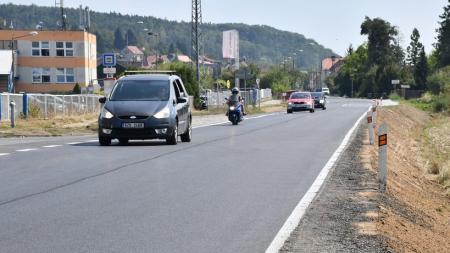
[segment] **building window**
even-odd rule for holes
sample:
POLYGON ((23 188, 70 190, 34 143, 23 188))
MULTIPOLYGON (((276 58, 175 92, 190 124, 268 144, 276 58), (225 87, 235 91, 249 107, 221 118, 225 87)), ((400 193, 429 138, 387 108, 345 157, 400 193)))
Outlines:
POLYGON ((33 83, 50 83, 51 81, 51 79, 50 68, 34 68, 33 67, 32 72, 33 83))
POLYGON ((70 57, 73 56, 73 43, 71 42, 56 42, 56 55, 61 57, 68 56, 70 57))
POLYGON ((60 83, 74 83, 75 81, 74 69, 72 68, 57 68, 56 71, 57 82, 60 83))
POLYGON ((50 51, 49 42, 47 41, 42 41, 40 42, 32 42, 32 56, 50 56, 50 51))

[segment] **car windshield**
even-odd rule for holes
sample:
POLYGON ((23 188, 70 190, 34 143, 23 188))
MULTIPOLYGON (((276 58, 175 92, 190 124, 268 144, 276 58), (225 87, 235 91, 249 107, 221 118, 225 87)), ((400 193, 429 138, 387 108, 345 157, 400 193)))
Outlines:
POLYGON ((144 101, 166 101, 169 99, 169 95, 170 89, 169 82, 165 80, 120 80, 115 87, 111 95, 111 101, 127 101, 131 100, 144 101))
POLYGON ((309 98, 310 97, 308 93, 293 93, 291 96, 292 100, 293 99, 309 98))
POLYGON ((315 92, 310 94, 315 98, 321 98, 322 97, 322 93, 320 92, 315 92))

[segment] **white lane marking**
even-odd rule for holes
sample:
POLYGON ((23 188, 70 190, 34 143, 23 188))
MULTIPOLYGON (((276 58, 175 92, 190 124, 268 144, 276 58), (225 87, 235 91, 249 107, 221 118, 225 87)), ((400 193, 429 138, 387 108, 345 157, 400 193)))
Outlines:
POLYGON ((47 146, 43 146, 43 148, 51 148, 60 147, 63 145, 49 145, 47 146))
MULTIPOLYGON (((203 128, 212 126, 223 125, 228 123, 230 121, 224 121, 222 122, 214 123, 192 127, 194 129, 203 128)), ((245 118, 244 122, 248 120, 250 120, 262 118, 279 114, 281 113, 270 113, 272 114, 267 114, 253 117, 245 118)))
POLYGON ((18 152, 26 152, 35 151, 38 149, 32 148, 31 149, 27 149, 15 150, 18 152))
POLYGON ((87 143, 98 142, 98 141, 96 138, 95 140, 91 140, 83 141, 83 143, 87 143))
POLYGON ((81 142, 73 142, 69 143, 66 143, 66 145, 77 145, 83 143, 81 142))
POLYGON ((6 156, 10 154, 11 153, 0 153, 0 156, 6 156))
POLYGON ((314 182, 300 201, 292 212, 269 246, 265 252, 268 253, 278 253, 283 246, 285 242, 290 236, 292 232, 298 225, 301 219, 319 191, 331 169, 342 153, 346 148, 354 131, 355 131, 357 127, 365 116, 367 112, 364 112, 362 116, 358 119, 351 129, 347 133, 342 142, 323 168, 317 177, 314 182))

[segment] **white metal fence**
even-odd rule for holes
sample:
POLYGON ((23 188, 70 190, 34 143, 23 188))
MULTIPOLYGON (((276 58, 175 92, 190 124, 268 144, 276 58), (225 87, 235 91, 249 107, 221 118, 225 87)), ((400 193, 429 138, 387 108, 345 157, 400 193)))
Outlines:
POLYGON ((101 105, 98 101, 99 96, 95 95, 61 95, 39 94, 27 94, 27 105, 28 103, 27 111, 24 110, 24 101, 23 94, 18 94, 0 93, 0 112, 1 110, 0 120, 9 120, 11 116, 10 107, 9 105, 11 101, 14 101, 16 105, 15 110, 15 116, 18 117, 19 115, 27 113, 29 117, 38 118, 48 118, 63 117, 93 113, 99 113, 101 109, 101 105))
MULTIPOLYGON (((240 96, 245 99, 245 103, 248 105, 256 104, 260 102, 266 101, 272 99, 272 94, 271 89, 262 89, 260 90, 254 89, 246 91, 242 91, 240 92, 240 96)), ((225 91, 209 91, 204 94, 207 96, 207 102, 208 106, 214 106, 212 107, 225 105, 225 98, 227 98, 231 95, 231 91, 227 90, 225 91)))

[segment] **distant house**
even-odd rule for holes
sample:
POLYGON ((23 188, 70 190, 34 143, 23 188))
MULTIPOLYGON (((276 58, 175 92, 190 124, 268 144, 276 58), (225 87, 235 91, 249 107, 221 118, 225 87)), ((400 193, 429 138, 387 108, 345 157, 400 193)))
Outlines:
POLYGON ((330 57, 322 60, 322 71, 324 71, 329 74, 339 71, 339 70, 342 66, 344 62, 343 58, 341 57, 330 57))
POLYGON ((118 58, 118 62, 120 62, 125 65, 131 65, 142 66, 143 64, 144 58, 144 54, 138 47, 134 46, 127 46, 122 50, 120 56, 122 56, 118 58))
MULTIPOLYGON (((192 63, 192 61, 188 56, 180 54, 170 54, 168 55, 158 55, 158 64, 162 64, 172 62, 180 62, 188 64, 192 63)), ((146 58, 146 63, 144 66, 148 68, 152 68, 155 66, 157 57, 156 55, 151 55, 147 57, 146 58)))
POLYGON ((13 55, 11 50, 0 50, 0 60, 1 58, 0 65, 0 92, 6 92, 9 90, 9 86, 12 73, 12 64, 13 60, 12 59, 13 55))
MULTIPOLYGON (((322 87, 325 87, 325 82, 326 78, 330 76, 332 74, 338 72, 343 65, 344 63, 344 58, 340 57, 329 57, 322 60, 321 83, 322 87)), ((321 87, 316 87, 319 88, 321 87)))
POLYGON ((0 49, 8 50, 1 55, 2 82, 1 91, 5 91, 5 72, 11 73, 12 68, 13 74, 14 87, 10 90, 17 92, 35 92, 39 93, 52 92, 65 92, 72 91, 77 82, 82 87, 88 86, 93 80, 97 79, 97 72, 96 35, 83 31, 41 31, 35 36, 29 36, 32 31, 22 30, 0 30, 0 49), (10 46, 12 37, 14 37, 14 47, 12 52, 10 46), (14 66, 12 66, 12 54, 14 58, 14 66))

